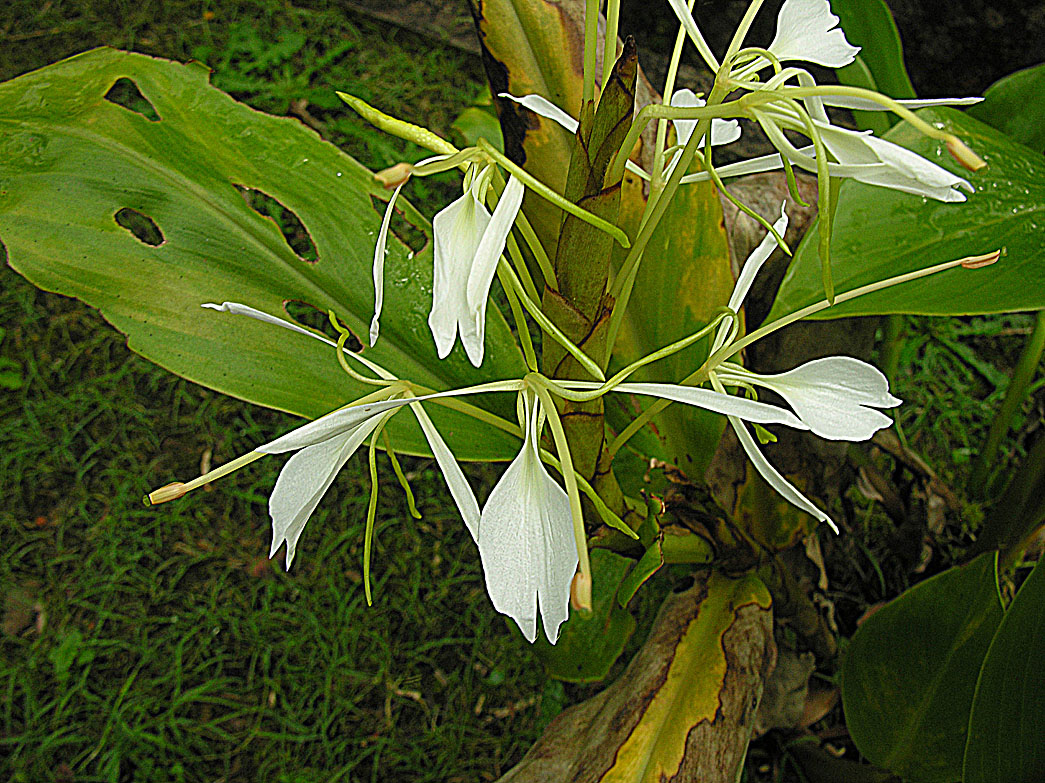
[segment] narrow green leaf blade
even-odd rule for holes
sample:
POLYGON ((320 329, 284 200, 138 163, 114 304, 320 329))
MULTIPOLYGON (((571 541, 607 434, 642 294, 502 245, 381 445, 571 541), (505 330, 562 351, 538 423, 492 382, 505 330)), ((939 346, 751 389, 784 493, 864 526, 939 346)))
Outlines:
POLYGON ((1035 783, 1045 779, 1045 615, 1045 560, 1039 560, 1006 613, 986 654, 973 702, 964 761, 963 783, 1035 783))
POLYGON ((852 638, 843 668, 842 698, 849 731, 861 752, 875 765, 891 770, 914 783, 953 783, 961 778, 962 753, 977 674, 1002 616, 994 553, 988 553, 963 566, 952 568, 917 585, 867 619, 852 638))
MULTIPOLYGON (((846 180, 841 186, 832 232, 832 263, 836 291, 841 292, 938 263, 1003 248, 1007 253, 994 265, 978 270, 952 269, 933 276, 870 294, 821 311, 816 318, 903 313, 934 315, 983 314, 1045 308, 1045 249, 1042 244, 1042 231, 1045 226, 1045 157, 957 110, 942 108, 918 112, 922 119, 957 134, 990 165, 974 175, 960 169, 940 144, 924 137, 903 122, 885 137, 967 178, 976 190, 964 203, 946 203, 846 180)), ((819 234, 815 227, 808 231, 786 274, 768 319, 772 320, 823 299, 817 244, 819 234)))
MULTIPOLYGON (((136 352, 187 378, 233 396, 308 417, 316 417, 373 390, 348 378, 338 367, 333 349, 309 338, 242 317, 200 309, 203 302, 237 301, 287 319, 287 304, 304 302, 320 315, 332 307, 354 333, 366 337, 373 306, 372 259, 383 206, 371 199, 388 199, 367 170, 295 120, 256 113, 210 85, 208 69, 100 48, 0 85, 0 234, 12 266, 42 288, 76 297, 100 309, 136 352), (236 186, 262 191, 298 217, 319 258, 308 262, 292 249, 273 220, 250 208, 236 186), (139 90, 143 112, 104 98, 115 82, 130 79, 139 90), (140 239, 116 219, 125 209, 151 220, 158 235, 140 239)), ((460 348, 440 363, 426 324, 431 293, 431 241, 416 255, 394 236, 389 236, 382 338, 366 355, 400 377, 440 390, 524 373, 525 368, 506 324, 494 306, 487 309, 487 361, 480 371, 471 367, 460 348)), ((444 407, 429 405, 434 421, 455 453, 463 459, 507 459, 518 449, 518 440, 444 407)), ((412 415, 396 415, 389 424, 397 450, 424 455, 429 449, 412 415)), ((511 399, 478 399, 512 421, 511 399)))

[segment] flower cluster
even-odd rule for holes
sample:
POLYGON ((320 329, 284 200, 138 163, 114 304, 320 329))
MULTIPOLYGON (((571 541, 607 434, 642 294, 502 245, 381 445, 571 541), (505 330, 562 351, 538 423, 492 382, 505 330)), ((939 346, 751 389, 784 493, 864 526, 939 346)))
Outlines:
MULTIPOLYGON (((838 440, 864 441, 892 421, 881 411, 901 403, 889 393, 887 379, 871 365, 846 355, 817 359, 782 374, 762 375, 742 367, 736 356, 755 335, 738 339, 738 316, 755 276, 784 236, 789 218, 783 210, 743 266, 723 316, 700 333, 656 352, 605 381, 599 365, 568 340, 544 314, 523 263, 509 264, 503 257, 511 230, 525 220, 520 208, 527 188, 616 237, 625 246, 624 232, 567 201, 485 145, 458 151, 440 140, 436 156, 405 168, 388 203, 374 251, 375 305, 369 344, 379 340, 387 236, 396 200, 407 178, 460 168, 464 170, 463 193, 433 219, 434 273, 429 326, 440 360, 451 352, 458 338, 473 366, 483 364, 487 303, 494 276, 500 273, 513 310, 521 304, 549 338, 559 341, 598 381, 549 379, 537 373, 528 339, 530 374, 450 391, 428 392, 323 336, 240 303, 205 304, 207 308, 263 320, 331 344, 346 371, 376 391, 288 433, 190 483, 168 485, 149 496, 154 503, 169 500, 264 455, 294 452, 284 465, 268 502, 273 531, 272 556, 285 543, 288 569, 304 526, 346 461, 368 440, 373 445, 389 418, 406 407, 414 414, 465 524, 478 547, 492 606, 514 620, 528 641, 536 639, 538 615, 548 640, 554 643, 568 614, 571 581, 591 585, 580 495, 584 491, 607 520, 615 517, 574 468, 554 398, 583 401, 618 392, 694 406, 726 416, 754 467, 789 502, 834 527, 832 519, 788 482, 762 454, 748 426, 782 425, 838 440), (424 408, 467 394, 515 392, 521 449, 491 491, 482 510, 457 461, 424 408), (712 331, 711 352, 705 364, 684 383, 637 383, 626 380, 635 369, 679 350, 712 331), (788 407, 758 401, 759 388, 776 392, 788 407), (550 429, 556 457, 541 446, 545 426, 550 429), (555 465, 563 483, 549 475, 545 462, 555 465)), ((742 48, 752 14, 746 15, 721 63, 709 49, 683 0, 668 0, 688 36, 717 77, 708 101, 688 90, 667 90, 669 102, 647 116, 674 122, 676 145, 658 150, 656 171, 649 173, 627 160, 628 168, 654 182, 678 184, 792 166, 947 201, 963 201, 970 184, 928 160, 887 141, 833 125, 824 106, 909 111, 912 105, 837 87, 819 87, 806 69, 781 64, 798 60, 835 68, 851 63, 859 49, 848 42, 826 0, 785 0, 779 14, 776 35, 767 48, 742 48), (735 142, 741 135, 740 116, 758 122, 778 151, 771 156, 714 169, 711 148, 735 142), (704 150, 704 171, 677 171, 699 149, 704 150), (806 134, 812 145, 794 147, 786 133, 806 134)), ((575 133, 578 121, 542 96, 503 96, 575 133)), ((520 336, 529 328, 517 312, 520 336)), ((532 246, 539 265, 544 251, 532 246)), ((968 161, 960 145, 947 143, 968 161)), ((985 260, 951 262, 971 266, 985 260)))

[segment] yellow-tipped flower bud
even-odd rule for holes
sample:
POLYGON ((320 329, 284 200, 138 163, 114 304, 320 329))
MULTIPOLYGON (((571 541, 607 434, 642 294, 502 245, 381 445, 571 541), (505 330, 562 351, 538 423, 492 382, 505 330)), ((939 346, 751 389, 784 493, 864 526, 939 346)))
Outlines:
POLYGON ((575 575, 572 581, 570 591, 570 602, 572 607, 579 612, 592 613, 592 582, 590 573, 583 573, 578 571, 575 575))
POLYGON ((146 505, 155 505, 177 499, 186 494, 188 490, 185 483, 181 482, 173 482, 149 493, 143 500, 146 505))
POLYGON ((958 138, 955 136, 949 136, 946 141, 947 149, 955 160, 968 170, 974 172, 986 167, 987 163, 983 160, 958 138))

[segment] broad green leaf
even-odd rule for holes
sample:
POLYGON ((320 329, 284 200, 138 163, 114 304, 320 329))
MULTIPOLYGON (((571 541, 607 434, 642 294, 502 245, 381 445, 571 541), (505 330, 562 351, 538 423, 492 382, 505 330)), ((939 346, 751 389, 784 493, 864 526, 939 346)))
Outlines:
POLYGON ((853 637, 842 670, 842 697, 849 732, 862 754, 878 766, 892 770, 913 783, 953 783, 961 778, 962 756, 977 675, 1003 613, 998 587, 995 555, 988 552, 966 565, 952 568, 915 586, 868 618, 853 637))
MULTIPOLYGON (((348 378, 338 367, 333 350, 312 339, 239 316, 200 309, 203 302, 238 301, 286 319, 288 304, 313 311, 319 319, 331 307, 355 334, 366 337, 373 306, 372 255, 384 205, 371 199, 388 199, 366 169, 296 121, 255 112, 208 84, 208 69, 100 48, 0 85, 0 234, 12 266, 43 289, 77 297, 100 309, 109 322, 126 335, 131 349, 184 377, 241 399, 315 418, 373 390, 348 378), (237 186, 262 192, 298 217, 319 259, 307 262, 292 249, 274 222, 248 206, 237 186), (134 82, 146 111, 140 112, 104 98, 119 80, 134 82), (134 216, 143 239, 139 239, 120 216, 134 216)), ((473 369, 459 348, 444 362, 438 361, 426 324, 431 292, 431 242, 415 255, 395 236, 389 236, 381 339, 365 354, 398 376, 439 390, 526 372, 505 322, 493 305, 488 309, 486 362, 481 370, 473 369)), ((441 406, 429 405, 432 417, 454 452, 462 459, 509 459, 519 447, 515 438, 441 406)), ((389 424, 395 448, 406 453, 427 454, 427 445, 411 415, 396 415, 389 424)), ((510 399, 475 399, 513 421, 510 399)), ((428 224, 406 205, 414 226, 427 234, 428 224)))
POLYGON ((963 783, 994 783, 999 780, 1014 783, 1034 783, 1045 779, 1045 615, 1045 559, 1039 561, 1006 612, 986 654, 976 687, 965 750, 963 783))
MULTIPOLYGON (((893 98, 914 98, 915 92, 905 68, 900 37, 890 10, 883 0, 835 0, 831 7, 840 19, 840 25, 851 44, 860 46, 861 50, 852 64, 835 70, 839 81, 843 84, 876 90, 893 98)), ((885 112, 853 111, 857 126, 874 130, 880 136, 896 121, 894 116, 885 112)))
MULTIPOLYGON (((959 168, 940 143, 927 139, 903 122, 885 137, 967 178, 977 191, 963 203, 944 203, 848 180, 841 185, 833 228, 831 259, 836 291, 841 292, 939 263, 1004 248, 1005 254, 996 264, 975 271, 958 268, 848 301, 819 313, 816 318, 903 313, 935 315, 981 314, 1045 308, 1045 249, 1041 243, 1045 223, 1045 157, 1013 141, 1000 132, 954 109, 920 110, 922 119, 959 135, 989 166, 974 175, 959 168)), ((823 299, 816 227, 809 229, 786 274, 768 321, 823 299)))
POLYGON ((636 621, 629 611, 616 599, 618 588, 632 561, 628 558, 605 549, 594 549, 590 555, 593 574, 592 612, 586 616, 571 608, 569 619, 562 625, 557 643, 553 646, 540 634, 534 646, 551 677, 570 682, 596 682, 604 679, 636 627, 636 621))
POLYGON ((992 84, 984 94, 984 101, 967 109, 970 115, 1004 132, 1015 141, 1028 147, 1039 153, 1045 153, 1045 63, 1013 73, 992 84))

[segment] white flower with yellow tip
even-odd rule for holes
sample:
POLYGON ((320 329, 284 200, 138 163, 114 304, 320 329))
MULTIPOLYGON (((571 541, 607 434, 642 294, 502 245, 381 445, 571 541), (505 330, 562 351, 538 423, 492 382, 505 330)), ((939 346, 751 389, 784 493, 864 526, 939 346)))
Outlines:
MULTIPOLYGON (((432 309, 428 321, 440 358, 445 358, 452 349, 459 334, 467 355, 473 365, 479 367, 483 362, 486 310, 490 288, 509 233, 521 207, 524 191, 523 183, 511 175, 491 216, 484 203, 492 171, 490 165, 470 164, 465 179, 463 195, 436 214, 433 220, 434 262, 432 309)), ((383 303, 384 267, 388 232, 395 202, 404 183, 399 183, 389 200, 375 246, 374 263, 375 309, 370 329, 370 345, 375 344, 379 334, 379 321, 383 303)), ((430 158, 418 164, 416 168, 450 158, 449 155, 430 158)))

